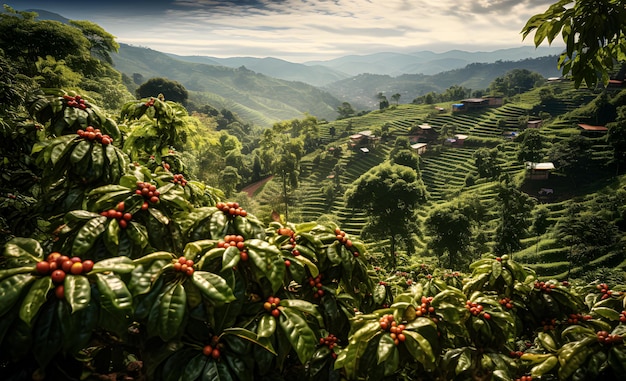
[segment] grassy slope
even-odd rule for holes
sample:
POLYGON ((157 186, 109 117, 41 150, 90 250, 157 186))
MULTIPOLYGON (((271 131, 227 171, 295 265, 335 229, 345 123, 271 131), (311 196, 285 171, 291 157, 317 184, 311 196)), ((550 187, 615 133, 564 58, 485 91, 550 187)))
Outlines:
MULTIPOLYGON (((502 137, 503 130, 517 130, 519 116, 529 114, 535 105, 539 104, 539 94, 537 90, 517 96, 514 101, 498 108, 492 108, 470 113, 456 113, 432 114, 432 106, 420 105, 401 105, 382 112, 377 111, 363 116, 330 123, 343 137, 328 146, 343 146, 343 154, 338 158, 321 149, 302 160, 302 182, 297 194, 297 201, 290 213, 294 221, 308 221, 329 217, 337 222, 350 234, 358 234, 367 219, 362 212, 350 210, 345 207, 342 191, 338 194, 332 204, 328 205, 322 192, 323 185, 331 182, 327 177, 337 163, 344 165, 345 171, 340 177, 342 188, 346 188, 363 173, 386 159, 394 142, 382 143, 373 151, 368 154, 361 154, 347 150, 348 134, 389 123, 394 136, 404 136, 412 125, 427 122, 439 129, 445 124, 456 126, 456 132, 467 134, 471 137, 462 148, 439 147, 422 156, 422 177, 431 197, 428 203, 418 211, 418 216, 423 222, 432 206, 465 194, 480 199, 487 210, 493 210, 496 182, 480 179, 473 186, 465 187, 465 175, 475 170, 471 158, 474 151, 482 146, 502 143, 502 168, 517 178, 523 178, 524 170, 522 165, 516 162, 516 143, 505 141, 502 137), (503 129, 497 126, 500 119, 505 119, 507 126, 503 129), (353 129, 346 131, 349 120, 353 129)), ((529 235, 522 241, 524 249, 514 254, 515 258, 535 269, 540 276, 563 278, 567 272, 566 249, 558 245, 552 228, 540 238, 529 235)), ((577 132, 572 126, 575 122, 565 114, 591 98, 587 90, 573 90, 569 84, 555 84, 555 89, 562 95, 545 110, 554 117, 542 127, 541 131, 549 141, 557 141, 577 132)), ((574 191, 555 176, 545 182, 525 182, 524 187, 533 198, 540 187, 551 187, 562 195, 548 204, 552 226, 560 219, 571 197, 581 198, 586 202, 593 202, 595 195, 608 185, 614 185, 619 179, 592 181, 574 191)), ((621 257, 609 257, 597 259, 597 266, 620 267, 626 269, 626 261, 621 257)), ((481 229, 489 239, 495 230, 497 214, 491 211, 481 229)), ((278 188, 270 185, 258 195, 260 203, 271 202, 270 196, 276 194, 278 188)), ((605 162, 609 156, 607 145, 598 144, 594 158, 605 162)), ((426 245, 429 237, 417 237, 418 251, 427 256, 426 245)), ((578 274, 583 270, 575 267, 572 274, 578 274)), ((322 125, 322 132, 328 131, 322 125)))
POLYGON ((190 98, 199 103, 207 102, 218 108, 224 107, 236 112, 244 119, 262 126, 271 126, 273 122, 303 117, 305 112, 320 118, 333 119, 337 116, 336 109, 340 102, 330 94, 304 83, 281 80, 265 76, 243 68, 238 69, 181 61, 154 50, 122 45, 118 54, 112 56, 116 69, 132 77, 133 73, 141 73, 145 78, 156 77, 165 77, 179 82, 185 86, 190 93, 190 98))

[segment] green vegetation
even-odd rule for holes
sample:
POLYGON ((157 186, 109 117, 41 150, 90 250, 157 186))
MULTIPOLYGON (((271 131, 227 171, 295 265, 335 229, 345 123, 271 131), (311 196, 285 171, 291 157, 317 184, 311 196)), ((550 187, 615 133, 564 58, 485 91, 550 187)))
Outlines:
POLYGON ((1 42, 0 166, 0 214, 2 253, 0 259, 0 362, 3 380, 27 379, 274 380, 528 380, 539 379, 578 380, 618 379, 626 370, 626 300, 624 244, 626 235, 626 177, 620 173, 621 127, 626 92, 582 89, 569 82, 551 83, 508 97, 503 105, 452 113, 451 103, 398 105, 387 104, 382 109, 332 122, 321 122, 312 116, 280 122, 261 133, 229 111, 202 104, 191 116, 181 104, 153 95, 125 101, 118 108, 98 107, 97 99, 113 106, 107 87, 122 81, 106 60, 114 44, 94 46, 88 36, 107 34, 86 22, 67 25, 35 21, 32 14, 15 12, 0 16, 2 31, 25 20, 19 48, 1 42), (28 31, 43 28, 51 40, 85 34, 76 47, 82 55, 61 49, 33 66, 3 51, 25 49, 28 31), (249 199, 230 201, 238 185, 269 174, 277 175, 249 199), (608 127, 619 129, 604 136, 582 134, 577 123, 594 121, 615 114, 608 127), (524 161, 554 160, 557 168, 546 178, 533 179, 524 161), (541 119, 541 127, 514 140, 510 131, 529 130, 524 122, 541 119), (410 141, 429 143, 418 159, 410 141), (62 84, 68 89, 42 89, 37 83, 62 84), (102 78, 80 68, 100 65, 102 78))

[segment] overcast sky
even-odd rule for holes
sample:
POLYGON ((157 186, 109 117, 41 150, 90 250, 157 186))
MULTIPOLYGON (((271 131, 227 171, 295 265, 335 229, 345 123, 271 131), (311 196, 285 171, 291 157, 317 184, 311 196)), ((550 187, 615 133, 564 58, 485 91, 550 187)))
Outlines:
POLYGON ((70 19, 94 21, 116 37, 117 41, 169 53, 184 55, 275 57, 295 62, 330 59, 349 54, 367 54, 377 52, 412 52, 422 50, 441 52, 456 49, 471 51, 486 51, 532 44, 532 35, 524 42, 519 31, 532 15, 544 12, 555 0, 288 0, 243 0, 239 1, 205 0, 99 0, 13 0, 3 2, 17 9, 43 9, 58 13, 70 19))

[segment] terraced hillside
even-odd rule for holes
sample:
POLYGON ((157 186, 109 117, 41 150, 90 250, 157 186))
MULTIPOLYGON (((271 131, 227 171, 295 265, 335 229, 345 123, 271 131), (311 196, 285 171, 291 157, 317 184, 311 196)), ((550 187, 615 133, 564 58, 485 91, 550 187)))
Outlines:
MULTIPOLYGON (((497 182, 480 178, 470 186, 466 185, 466 175, 476 173, 472 155, 480 147, 499 147, 501 169, 513 178, 523 179, 525 171, 523 164, 517 161, 518 142, 507 140, 502 134, 507 131, 519 131, 522 117, 529 116, 535 119, 537 110, 548 110, 552 118, 544 120, 540 131, 549 145, 579 133, 575 126, 577 121, 568 116, 568 110, 574 109, 582 101, 594 98, 590 91, 573 89, 570 84, 550 84, 556 94, 566 94, 566 98, 551 101, 548 108, 541 106, 540 92, 536 90, 516 96, 513 100, 498 108, 489 108, 463 113, 433 113, 433 105, 403 105, 357 117, 333 122, 321 126, 321 132, 328 145, 303 159, 302 163, 301 182, 291 213, 294 222, 331 218, 350 234, 358 235, 368 218, 362 212, 345 208, 344 191, 366 171, 388 159, 388 153, 393 147, 395 138, 408 135, 411 128, 422 123, 429 123, 438 133, 446 130, 469 136, 464 145, 456 147, 444 144, 442 137, 429 145, 428 150, 421 158, 421 175, 429 195, 429 201, 416 212, 419 219, 423 223, 432 207, 464 195, 478 199, 488 212, 480 227, 481 234, 487 238, 487 247, 492 241, 499 216, 496 210, 497 182), (349 135, 364 130, 380 131, 385 125, 392 137, 382 141, 367 153, 349 148, 349 135), (335 139, 329 133, 331 126, 336 129, 335 139), (328 191, 335 186, 336 192, 328 191)), ((550 225, 545 234, 538 236, 524 231, 523 250, 512 255, 534 269, 543 277, 565 278, 569 269, 573 274, 579 274, 583 268, 568 269, 567 250, 556 238, 555 227, 573 197, 583 197, 583 202, 593 202, 584 192, 596 191, 603 184, 590 184, 584 191, 565 191, 569 185, 558 174, 551 180, 532 182, 526 180, 523 189, 548 207, 550 225), (561 193, 553 198, 538 198, 537 190, 543 187, 552 187, 561 193)), ((602 140, 596 140, 593 147, 593 160, 598 163, 609 162, 611 154, 610 147, 602 140)), ((597 259, 598 265, 626 268, 626 260, 622 254, 597 259)), ((430 256, 427 246, 428 236, 415 237, 420 256, 430 256)), ((270 184, 262 193, 271 194, 277 191, 270 184)))

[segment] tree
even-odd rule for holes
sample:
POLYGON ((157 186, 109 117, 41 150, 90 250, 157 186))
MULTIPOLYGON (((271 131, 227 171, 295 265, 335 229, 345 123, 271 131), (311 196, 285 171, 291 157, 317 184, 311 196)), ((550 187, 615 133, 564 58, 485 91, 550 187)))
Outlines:
POLYGON ((224 192, 227 197, 231 197, 242 179, 236 167, 230 166, 226 166, 220 173, 219 180, 221 186, 224 192))
POLYGON ((626 163, 626 106, 620 106, 617 110, 618 115, 615 121, 607 124, 608 132, 606 138, 608 144, 612 146, 613 150, 613 157, 616 167, 616 175, 618 175, 622 165, 626 163))
POLYGON ((616 61, 623 62, 626 58, 626 10, 622 1, 618 0, 559 0, 543 13, 532 16, 522 29, 523 38, 527 37, 534 32, 534 42, 536 47, 546 41, 551 44, 560 32, 566 47, 565 51, 559 56, 558 65, 564 75, 571 74, 574 80, 575 86, 579 87, 583 82, 591 89, 600 83, 606 86, 616 61))
POLYGON ((499 207, 499 213, 500 217, 496 231, 494 250, 495 253, 506 254, 510 254, 522 248, 521 244, 521 240, 524 236, 530 224, 528 217, 535 204, 535 200, 530 198, 527 194, 517 189, 513 183, 509 180, 508 176, 504 175, 498 186, 498 192, 496 197, 499 207))
POLYGON ((519 162, 523 163, 528 162, 536 163, 541 161, 544 155, 543 151, 545 147, 544 139, 538 129, 531 128, 525 130, 518 138, 517 140, 521 140, 518 150, 517 158, 519 162))
POLYGON ((389 102, 386 96, 381 92, 380 91, 377 95, 377 99, 379 100, 379 109, 382 110, 383 110, 389 107, 389 102))
POLYGON ((419 204, 424 202, 428 196, 422 181, 413 170, 405 166, 394 164, 384 163, 370 169, 355 181, 345 193, 346 205, 350 208, 364 210, 368 216, 368 222, 362 231, 378 239, 390 239, 390 264, 394 269, 396 265, 396 242, 399 237, 410 243, 410 234, 416 232, 417 228, 415 222, 415 211, 419 204))
MULTIPOLYGON (((432 210, 425 222, 425 229, 431 239, 428 245, 440 258, 447 256, 448 260, 447 268, 461 268, 461 260, 460 255, 465 252, 467 254, 471 245, 474 224, 479 220, 482 208, 478 199, 472 200, 462 200, 458 202, 445 204, 437 207, 432 210)), ((470 258, 466 255, 464 259, 466 264, 470 258)))
POLYGON ((396 102, 396 105, 400 104, 399 103, 399 99, 401 98, 401 94, 397 93, 396 93, 392 95, 392 100, 396 102))
POLYGON ((569 248, 568 257, 569 262, 568 271, 568 277, 574 266, 583 265, 589 263, 595 259, 610 252, 612 250, 616 249, 615 245, 618 241, 618 230, 616 226, 612 221, 608 219, 608 215, 592 210, 586 209, 582 204, 574 202, 570 204, 565 213, 565 217, 556 226, 557 237, 562 244, 569 248))
POLYGON ((551 224, 549 218, 550 213, 548 208, 544 205, 540 205, 533 210, 532 221, 532 230, 535 234, 537 238, 536 249, 536 254, 538 253, 539 245, 539 237, 543 234, 545 234, 548 228, 551 224))
POLYGON ((474 160, 474 164, 480 177, 484 177, 492 179, 496 177, 500 174, 501 170, 499 163, 499 151, 497 147, 490 149, 482 147, 475 151, 472 156, 474 160))
POLYGON ((537 85, 545 81, 545 80, 540 74, 524 69, 513 69, 502 76, 495 79, 492 82, 489 87, 493 92, 502 94, 506 96, 510 96, 512 92, 519 94, 519 93, 528 91, 537 85))
POLYGON ((579 135, 574 135, 560 142, 553 144, 548 153, 549 160, 554 163, 556 169, 569 177, 573 181, 575 181, 585 174, 591 166, 592 149, 592 143, 589 139, 579 135))
POLYGON ((164 78, 151 78, 137 88, 136 93, 137 97, 140 98, 156 97, 162 93, 166 100, 179 103, 185 105, 188 98, 188 93, 184 86, 178 82, 164 78))
POLYGON ((348 118, 353 116, 357 113, 356 112, 353 108, 350 103, 346 102, 344 102, 339 106, 337 107, 337 111, 339 115, 337 118, 338 120, 348 118))

